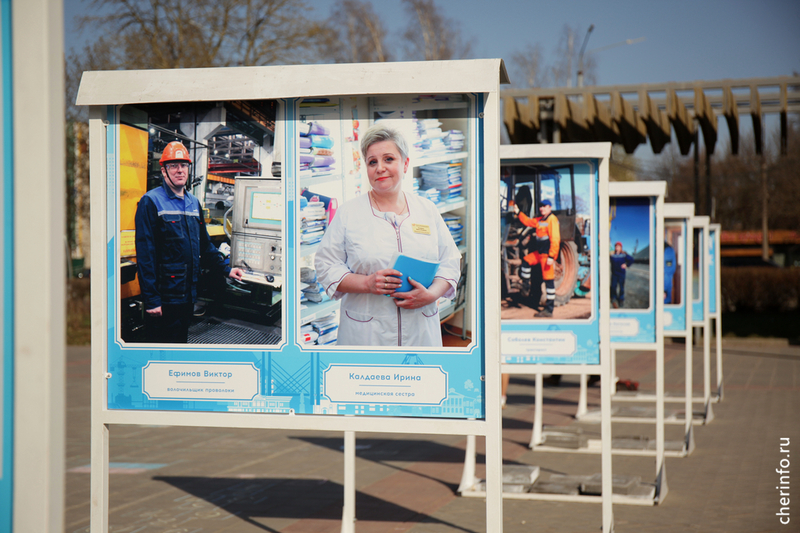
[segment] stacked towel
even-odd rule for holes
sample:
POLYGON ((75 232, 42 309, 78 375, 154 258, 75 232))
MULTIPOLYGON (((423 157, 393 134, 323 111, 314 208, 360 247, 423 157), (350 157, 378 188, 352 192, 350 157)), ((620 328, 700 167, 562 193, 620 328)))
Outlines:
POLYGON ((447 148, 444 142, 444 133, 441 128, 441 122, 437 119, 433 118, 429 119, 422 119, 412 118, 413 125, 414 139, 412 151, 414 156, 419 158, 432 157, 443 154, 447 152, 447 148))
POLYGON ((334 141, 330 134, 330 130, 316 121, 299 124, 299 155, 300 163, 299 174, 300 178, 309 177, 319 177, 333 174, 336 170, 335 166, 336 162, 333 149, 334 141))
POLYGON ((463 150, 464 145, 465 141, 465 137, 460 130, 451 130, 447 132, 444 138, 444 143, 446 146, 448 151, 453 152, 459 152, 463 150))

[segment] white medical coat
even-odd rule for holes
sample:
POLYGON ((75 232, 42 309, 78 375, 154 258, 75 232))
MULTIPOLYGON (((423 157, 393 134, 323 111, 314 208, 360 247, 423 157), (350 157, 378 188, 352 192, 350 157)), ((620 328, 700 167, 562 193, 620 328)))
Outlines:
POLYGON ((318 279, 332 299, 341 299, 341 305, 337 345, 404 346, 442 346, 441 335, 437 301, 418 309, 402 309, 396 306, 392 298, 382 295, 338 292, 338 287, 343 278, 350 273, 370 275, 381 269, 392 268, 391 259, 396 251, 417 259, 440 262, 435 278, 442 278, 451 285, 444 297, 454 297, 460 273, 460 253, 436 206, 429 200, 405 193, 409 216, 401 215, 397 227, 372 205, 368 193, 342 204, 321 241, 315 260, 318 279))

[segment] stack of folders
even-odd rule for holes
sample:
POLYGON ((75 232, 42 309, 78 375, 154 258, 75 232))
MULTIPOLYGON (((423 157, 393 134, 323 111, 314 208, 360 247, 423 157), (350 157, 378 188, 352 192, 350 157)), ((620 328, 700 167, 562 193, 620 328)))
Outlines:
POLYGON ((319 337, 319 333, 315 330, 312 324, 306 324, 301 327, 300 334, 301 338, 301 342, 306 345, 316 345, 319 337))
POLYGON ((336 343, 338 336, 338 314, 335 312, 311 322, 312 328, 318 333, 318 338, 315 344, 322 345, 332 345, 336 343))
POLYGON ((305 197, 300 197, 301 213, 301 244, 307 245, 311 245, 319 243, 324 235, 327 224, 327 215, 323 202, 308 202, 305 197))
POLYGON ((333 150, 334 142, 329 129, 318 122, 313 121, 299 125, 299 155, 300 163, 299 174, 300 178, 309 177, 320 177, 334 174, 336 161, 333 150))
POLYGON ((441 201, 445 201, 460 198, 462 194, 462 175, 461 171, 462 165, 461 161, 454 160, 449 162, 438 163, 425 165, 421 167, 420 172, 423 183, 422 188, 426 190, 433 188, 440 190, 441 201))
POLYGON ((328 299, 327 295, 324 290, 321 284, 317 282, 316 272, 315 269, 307 267, 302 267, 300 278, 301 284, 300 299, 301 305, 308 302, 319 303, 328 299))
POLYGON ((461 222, 461 217, 451 215, 447 215, 443 217, 453 239, 457 246, 461 244, 463 240, 463 226, 461 222))

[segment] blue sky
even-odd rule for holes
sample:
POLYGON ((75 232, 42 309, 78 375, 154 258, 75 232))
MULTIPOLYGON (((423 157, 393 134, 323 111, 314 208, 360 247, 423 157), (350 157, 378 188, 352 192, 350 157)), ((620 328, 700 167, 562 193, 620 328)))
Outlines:
MULTIPOLYGON (((472 43, 473 56, 479 58, 499 57, 508 61, 515 51, 537 43, 541 44, 548 60, 557 45, 564 23, 585 29, 591 24, 595 25, 587 46, 589 51, 629 39, 646 38, 643 42, 596 52, 598 84, 629 84, 789 75, 800 70, 800 2, 793 0, 680 0, 667 2, 562 0, 556 3, 526 0, 436 0, 444 16, 459 22, 462 36, 472 43)), ((92 30, 76 31, 74 17, 90 9, 89 0, 64 0, 66 49, 80 44, 92 30)), ((407 17, 401 2, 373 0, 373 4, 392 35, 397 36, 405 30, 407 17)), ((310 2, 319 18, 326 17, 336 0, 315 0, 310 2)))
POLYGON ((616 198, 616 217, 611 221, 610 230, 610 250, 614 250, 614 244, 618 241, 622 243, 624 251, 632 255, 637 251, 649 246, 651 226, 650 221, 650 205, 647 199, 634 199, 616 198))
MULTIPOLYGON (((800 0, 672 0, 668 2, 564 0, 549 2, 526 0, 435 0, 443 15, 459 24, 462 37, 472 43, 472 58, 503 58, 508 64, 515 51, 524 49, 528 45, 541 44, 546 62, 551 62, 565 23, 586 30, 590 24, 596 25, 587 44, 588 52, 630 39, 645 38, 642 42, 602 50, 594 53, 598 85, 633 84, 780 76, 800 73, 800 0)), ((65 49, 78 48, 91 36, 91 29, 76 31, 75 16, 89 12, 91 0, 65 0, 65 49)), ((388 30, 390 43, 406 30, 408 18, 402 3, 398 1, 371 0, 388 30)), ((336 0, 310 0, 315 17, 324 18, 329 14, 336 0)), ((646 159, 653 158, 649 145, 641 145, 635 154, 646 159)), ((720 120, 720 147, 727 141, 727 125, 720 120)), ((767 116, 766 126, 769 131, 777 127, 777 117, 767 116)), ((751 129, 750 121, 742 119, 741 126, 743 135, 751 129)))

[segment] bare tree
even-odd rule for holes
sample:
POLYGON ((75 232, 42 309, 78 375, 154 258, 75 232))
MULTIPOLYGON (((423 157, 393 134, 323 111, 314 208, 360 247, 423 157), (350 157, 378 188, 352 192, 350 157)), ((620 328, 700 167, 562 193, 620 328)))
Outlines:
MULTIPOLYGON (((581 44, 586 32, 578 26, 572 26, 565 24, 562 29, 562 33, 555 54, 555 59, 550 68, 550 82, 555 86, 572 86, 573 73, 577 72, 581 44)), ((584 54, 583 62, 584 78, 586 84, 591 85, 596 84, 596 62, 593 56, 589 54, 584 54)))
POLYGON ((118 67, 127 69, 148 68, 173 68, 277 64, 309 61, 320 57, 320 48, 329 45, 330 31, 325 25, 304 16, 311 9, 301 0, 193 0, 189 9, 185 0, 94 0, 93 5, 96 14, 82 18, 82 24, 98 24, 105 28, 108 41, 120 62, 118 67))
POLYGON ((459 23, 442 15, 433 0, 403 0, 411 18, 408 28, 403 36, 409 49, 409 59, 444 60, 465 58, 469 56, 472 44, 462 42, 459 23))
POLYGON ((546 83, 547 75, 541 44, 537 43, 534 45, 528 45, 521 50, 515 51, 511 57, 512 83, 517 87, 522 88, 544 87, 546 83))
POLYGON ((342 0, 334 8, 331 19, 332 26, 338 35, 338 42, 331 51, 335 62, 384 62, 392 60, 385 42, 386 32, 380 19, 369 2, 358 0, 342 0))

